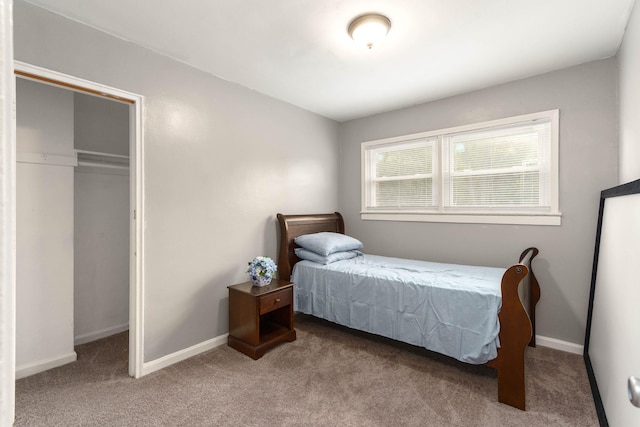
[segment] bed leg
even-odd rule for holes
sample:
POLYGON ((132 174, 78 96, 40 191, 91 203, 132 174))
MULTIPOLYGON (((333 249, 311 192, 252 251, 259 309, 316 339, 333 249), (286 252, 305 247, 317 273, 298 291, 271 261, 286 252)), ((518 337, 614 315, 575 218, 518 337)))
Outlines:
POLYGON ((523 352, 515 357, 513 355, 507 356, 503 361, 505 362, 497 369, 498 379, 498 398, 499 402, 509 405, 525 411, 525 383, 524 352, 523 352))

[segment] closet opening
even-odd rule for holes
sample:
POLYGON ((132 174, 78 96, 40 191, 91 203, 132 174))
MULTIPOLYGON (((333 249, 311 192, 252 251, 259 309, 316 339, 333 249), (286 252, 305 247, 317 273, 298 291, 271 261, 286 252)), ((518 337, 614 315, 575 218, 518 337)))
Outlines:
POLYGON ((129 330, 129 376, 143 376, 142 277, 142 123, 142 100, 141 96, 16 61, 16 155, 17 191, 16 258, 17 262, 16 329, 16 379, 75 361, 75 346, 129 330))
POLYGON ((129 190, 130 186, 129 125, 129 105, 80 92, 73 92, 73 130, 74 152, 78 163, 74 167, 73 197, 74 301, 74 346, 90 342, 129 330, 129 231, 129 190))

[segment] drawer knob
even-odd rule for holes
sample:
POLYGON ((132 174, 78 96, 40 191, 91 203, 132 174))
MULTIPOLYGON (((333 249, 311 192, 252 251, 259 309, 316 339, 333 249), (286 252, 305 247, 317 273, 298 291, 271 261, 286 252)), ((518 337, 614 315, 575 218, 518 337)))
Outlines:
POLYGON ((275 303, 278 303, 282 300, 280 298, 276 298, 275 301, 275 303))

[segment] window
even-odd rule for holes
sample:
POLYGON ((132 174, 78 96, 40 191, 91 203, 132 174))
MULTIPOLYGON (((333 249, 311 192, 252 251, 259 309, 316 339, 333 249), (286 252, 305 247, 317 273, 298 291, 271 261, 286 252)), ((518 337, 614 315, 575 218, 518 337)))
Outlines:
POLYGON ((550 111, 437 131, 362 143, 362 219, 449 222, 560 225, 558 197, 558 110, 550 111))

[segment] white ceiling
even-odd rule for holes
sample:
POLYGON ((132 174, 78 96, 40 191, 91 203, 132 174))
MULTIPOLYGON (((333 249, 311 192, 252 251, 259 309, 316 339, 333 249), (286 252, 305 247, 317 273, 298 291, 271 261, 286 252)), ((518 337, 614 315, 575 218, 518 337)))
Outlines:
POLYGON ((271 0, 27 0, 32 3, 171 57, 222 78, 336 120, 343 121, 433 100, 615 55, 620 45, 634 0, 271 0), (370 50, 355 44, 346 32, 352 18, 366 12, 386 14, 393 26, 384 43, 370 50))

